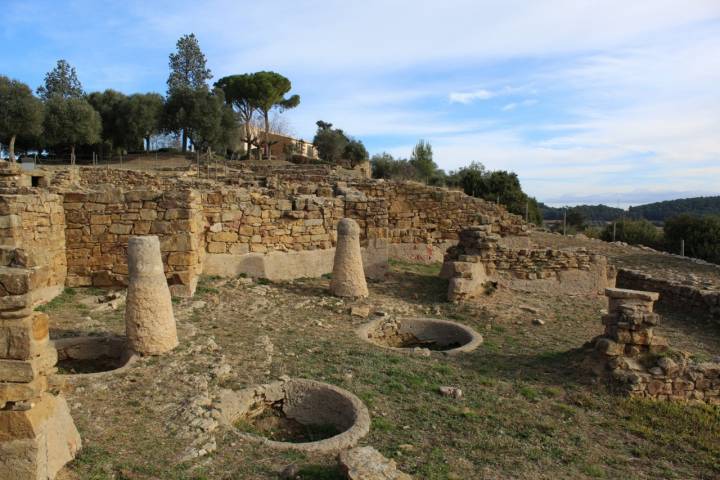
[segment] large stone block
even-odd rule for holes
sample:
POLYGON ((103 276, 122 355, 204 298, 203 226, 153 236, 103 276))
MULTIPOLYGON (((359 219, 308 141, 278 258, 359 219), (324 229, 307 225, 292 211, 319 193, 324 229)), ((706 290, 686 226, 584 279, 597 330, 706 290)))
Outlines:
POLYGON ((48 389, 48 377, 44 376, 40 376, 30 382, 22 383, 0 382, 0 409, 8 402, 15 402, 24 401, 38 397, 48 389))
POLYGON ((0 411, 0 479, 25 480, 47 480, 55 478, 58 471, 67 463, 73 459, 81 447, 81 439, 72 419, 65 398, 44 394, 31 409, 22 411, 0 411))
POLYGON ((8 359, 25 360, 40 355, 47 345, 48 339, 48 316, 40 312, 35 312, 31 315, 20 319, 0 320, 0 357, 8 359))
POLYGON ((0 382, 30 382, 44 374, 50 373, 57 362, 57 351, 49 346, 43 349, 42 353, 38 356, 28 360, 22 360, 0 359, 0 382))

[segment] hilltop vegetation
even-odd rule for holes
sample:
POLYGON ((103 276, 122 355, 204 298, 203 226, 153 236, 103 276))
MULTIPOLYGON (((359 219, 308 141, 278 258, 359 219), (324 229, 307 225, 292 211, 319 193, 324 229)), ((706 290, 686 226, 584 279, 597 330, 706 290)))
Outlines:
POLYGON ((710 196, 708 197, 698 197, 658 202, 632 207, 629 207, 629 215, 633 218, 644 218, 650 221, 663 222, 672 217, 683 214, 698 215, 698 216, 711 215, 720 215, 720 196, 710 196))
MULTIPOLYGON (((711 215, 720 215, 720 196, 709 196, 707 197, 697 197, 657 202, 630 207, 626 210, 605 205, 578 205, 566 210, 579 213, 587 222, 610 222, 621 218, 644 219, 653 222, 664 222, 672 217, 684 214, 700 216, 711 215)), ((540 207, 544 220, 563 220, 564 207, 553 207, 540 203, 540 207)))

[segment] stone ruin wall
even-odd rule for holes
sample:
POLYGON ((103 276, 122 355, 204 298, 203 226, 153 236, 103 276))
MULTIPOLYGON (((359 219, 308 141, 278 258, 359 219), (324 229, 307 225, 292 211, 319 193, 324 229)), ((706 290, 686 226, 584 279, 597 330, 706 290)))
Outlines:
POLYGON ((610 288, 605 291, 609 299, 607 313, 601 317, 605 332, 587 344, 588 353, 584 366, 599 376, 607 379, 613 387, 632 397, 669 401, 686 401, 720 405, 720 362, 694 362, 686 352, 672 352, 666 338, 655 333, 654 329, 661 321, 661 316, 653 312, 653 305, 659 295, 654 292, 610 288))
POLYGON ((27 278, 26 282, 1 281, 0 294, 5 297, 32 293, 31 304, 49 300, 62 290, 66 282, 67 268, 65 249, 65 215, 60 195, 43 192, 33 193, 0 194, 0 255, 2 267, 19 268, 27 269, 27 278))
POLYGON ((119 286, 127 284, 127 242, 131 235, 158 235, 161 240, 161 247, 167 278, 174 295, 190 295, 194 290, 202 265, 205 250, 203 226, 201 222, 202 205, 199 193, 188 189, 176 191, 138 190, 124 191, 117 189, 99 192, 65 193, 63 205, 66 219, 66 252, 68 268, 68 286, 119 286))
POLYGON ((494 227, 490 225, 481 225, 461 231, 459 244, 448 250, 441 274, 445 278, 449 279, 448 298, 452 301, 461 301, 482 295, 488 282, 498 283, 520 289, 536 291, 546 291, 555 290, 559 287, 564 293, 575 293, 602 292, 610 281, 606 257, 589 253, 586 249, 562 250, 543 248, 515 248, 503 244, 501 236, 493 232, 494 227))
POLYGON ((447 240, 458 241, 461 230, 469 226, 487 224, 492 226, 492 231, 503 236, 518 235, 527 235, 527 226, 519 216, 508 213, 505 208, 484 200, 468 196, 462 192, 436 187, 430 187, 414 182, 365 182, 350 182, 349 186, 356 189, 369 197, 385 199, 387 203, 389 236, 390 243, 440 243, 447 240))
POLYGON ((388 255, 412 260, 437 261, 448 246, 456 242, 460 230, 469 224, 483 223, 502 235, 527 235, 522 220, 493 204, 456 192, 417 184, 364 180, 348 182, 310 172, 313 182, 293 169, 291 179, 276 175, 264 178, 265 187, 253 184, 240 187, 238 178, 202 179, 183 173, 152 174, 127 170, 79 167, 62 169, 44 168, 32 173, 41 177, 43 188, 30 188, 30 176, 15 168, 0 170, 0 189, 5 192, 6 224, 4 245, 20 244, 37 251, 34 257, 48 277, 39 282, 56 288, 49 298, 66 286, 122 286, 127 284, 126 247, 130 235, 157 234, 161 238, 166 274, 174 295, 192 295, 199 273, 234 275, 241 273, 281 280, 305 276, 318 276, 331 270, 337 223, 343 217, 354 219, 360 226, 366 274, 375 279, 385 275, 388 255))
POLYGON ((688 309, 711 318, 716 322, 720 324, 720 291, 699 286, 685 284, 665 278, 660 279, 642 272, 626 269, 619 269, 617 276, 617 287, 646 291, 659 292, 659 304, 675 308, 688 309))

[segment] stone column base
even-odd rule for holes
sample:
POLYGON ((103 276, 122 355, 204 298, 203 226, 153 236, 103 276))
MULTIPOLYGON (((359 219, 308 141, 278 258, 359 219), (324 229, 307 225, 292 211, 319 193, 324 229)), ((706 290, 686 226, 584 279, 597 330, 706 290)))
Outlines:
POLYGON ((46 393, 36 401, 31 409, 22 411, 8 410, 0 411, 0 479, 27 480, 52 480, 59 470, 67 463, 73 459, 81 447, 81 438, 75 426, 64 398, 46 393))

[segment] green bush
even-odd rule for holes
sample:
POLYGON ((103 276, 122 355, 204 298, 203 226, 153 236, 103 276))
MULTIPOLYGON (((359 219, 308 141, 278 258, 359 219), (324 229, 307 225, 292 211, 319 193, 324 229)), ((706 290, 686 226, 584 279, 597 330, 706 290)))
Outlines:
MULTIPOLYGON (((642 245, 657 248, 662 246, 662 232, 653 224, 646 220, 622 220, 616 222, 615 233, 615 241, 620 241, 635 245, 642 245)), ((613 224, 608 224, 601 234, 601 238, 606 241, 613 241, 613 224)))
POLYGON ((704 216, 680 215, 669 219, 664 224, 665 247, 669 252, 680 253, 681 240, 685 242, 685 255, 720 264, 720 216, 704 216))

